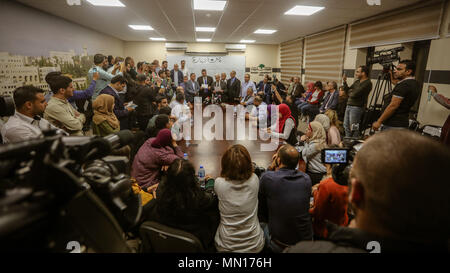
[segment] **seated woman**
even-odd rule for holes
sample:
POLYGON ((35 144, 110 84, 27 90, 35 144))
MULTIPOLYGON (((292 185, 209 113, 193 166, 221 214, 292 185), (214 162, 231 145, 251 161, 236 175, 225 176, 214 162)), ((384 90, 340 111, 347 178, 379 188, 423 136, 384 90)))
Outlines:
POLYGON ((241 145, 235 145, 227 149, 221 160, 221 176, 216 179, 214 186, 214 190, 218 197, 221 220, 215 236, 215 244, 218 251, 223 252, 232 252, 255 253, 262 252, 264 245, 264 235, 258 219, 258 202, 259 180, 254 172, 250 155, 245 147, 241 145))
POLYGON ((133 162, 131 174, 145 191, 151 186, 160 182, 161 176, 161 171, 162 167, 170 165, 175 160, 178 158, 183 158, 183 152, 172 137, 171 131, 168 129, 163 129, 158 133, 157 137, 148 139, 141 147, 135 157, 133 162))
POLYGON ((157 189, 156 198, 151 201, 144 208, 144 216, 145 220, 150 220, 191 233, 199 239, 207 252, 215 252, 214 237, 220 220, 220 216, 218 208, 218 200, 210 193, 201 189, 198 182, 194 167, 189 161, 182 159, 177 159, 168 167, 167 176, 163 178, 157 189))
POLYGON ((330 109, 325 112, 325 115, 329 118, 330 122, 330 127, 327 132, 327 141, 328 145, 340 145, 341 141, 341 137, 339 129, 340 123, 338 119, 338 116, 336 111, 330 109))
POLYGON ((285 141, 290 144, 295 146, 297 142, 297 129, 295 119, 291 114, 291 111, 288 105, 283 103, 277 106, 279 114, 278 120, 272 127, 267 129, 267 132, 273 137, 281 139, 285 141))
POLYGON ((301 141, 304 141, 304 145, 300 147, 299 151, 302 155, 302 157, 306 164, 306 172, 310 177, 313 185, 317 184, 321 181, 323 176, 326 172, 326 167, 322 164, 321 155, 321 150, 327 147, 326 142, 326 134, 324 129, 319 122, 313 121, 309 125, 305 135, 301 136, 301 141))
POLYGON ((295 103, 297 107, 299 110, 300 111, 303 106, 307 105, 307 101, 308 101, 315 90, 314 87, 314 82, 309 82, 307 85, 307 90, 305 93, 304 89, 302 93, 301 91, 301 98, 297 93, 296 95, 296 99, 295 103))
MULTIPOLYGON (((115 98, 113 96, 105 94, 101 94, 94 100, 92 105, 94 114, 93 116, 92 125, 93 134, 100 137, 103 137, 120 131, 120 123, 113 111, 115 102, 115 98)), ((120 155, 130 157, 131 148, 127 145, 119 149, 112 150, 112 155, 120 155)))
POLYGON ((322 98, 324 94, 322 82, 318 81, 314 83, 315 90, 310 97, 306 102, 306 104, 302 105, 300 108, 301 113, 304 115, 304 119, 306 122, 306 116, 308 116, 309 120, 313 120, 315 115, 311 109, 315 108, 319 108, 322 98))
POLYGON ((337 183, 332 177, 332 166, 326 163, 327 175, 323 180, 312 189, 314 200, 312 206, 309 211, 313 219, 313 224, 314 236, 317 238, 326 238, 328 234, 326 227, 326 220, 341 226, 347 226, 349 220, 347 215, 348 203, 348 188, 347 184, 343 185, 337 183))
POLYGON ((325 131, 326 135, 326 140, 328 144, 328 131, 330 128, 330 121, 328 117, 326 115, 322 114, 318 114, 315 118, 314 121, 319 122, 321 124, 325 131))

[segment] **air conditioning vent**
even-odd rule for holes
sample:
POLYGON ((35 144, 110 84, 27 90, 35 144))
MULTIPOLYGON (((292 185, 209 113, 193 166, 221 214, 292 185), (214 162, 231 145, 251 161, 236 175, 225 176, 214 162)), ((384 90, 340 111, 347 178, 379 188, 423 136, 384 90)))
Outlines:
POLYGON ((176 51, 185 50, 183 51, 187 50, 187 43, 167 43, 165 44, 166 50, 170 51, 171 50, 178 50, 176 51))
POLYGON ((225 48, 227 51, 238 52, 245 52, 246 48, 246 45, 244 44, 227 44, 226 43, 225 48))

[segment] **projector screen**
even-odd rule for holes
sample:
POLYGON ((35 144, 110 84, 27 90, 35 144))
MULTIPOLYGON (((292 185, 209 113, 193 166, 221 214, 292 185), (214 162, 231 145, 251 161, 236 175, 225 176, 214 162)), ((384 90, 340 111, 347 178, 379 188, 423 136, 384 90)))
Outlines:
POLYGON ((198 78, 201 74, 201 70, 206 69, 208 75, 214 78, 215 74, 224 72, 227 74, 227 78, 230 78, 229 74, 232 70, 236 70, 236 77, 242 81, 243 81, 245 72, 245 56, 199 56, 177 55, 168 55, 166 59, 168 62, 168 67, 171 71, 175 63, 181 64, 181 60, 185 60, 189 73, 195 73, 198 78))

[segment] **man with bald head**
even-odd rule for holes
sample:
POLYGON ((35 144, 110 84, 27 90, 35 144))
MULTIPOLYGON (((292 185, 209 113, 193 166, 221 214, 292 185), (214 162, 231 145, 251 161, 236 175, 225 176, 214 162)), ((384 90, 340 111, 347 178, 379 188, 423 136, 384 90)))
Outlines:
POLYGON ((355 213, 355 220, 349 225, 353 228, 341 227, 327 223, 328 235, 328 241, 301 242, 286 251, 288 252, 316 252, 320 253, 337 252, 365 252, 373 249, 374 240, 377 250, 382 253, 393 252, 447 252, 450 233, 450 223, 449 219, 450 209, 450 185, 448 181, 448 167, 450 160, 450 148, 434 140, 405 129, 391 130, 377 134, 367 140, 357 154, 353 163, 349 181, 351 185, 349 199, 355 213))
POLYGON ((300 156, 299 152, 291 145, 286 144, 282 146, 273 157, 273 161, 268 171, 263 174, 260 180, 259 195, 259 202, 258 215, 261 222, 267 223, 264 229, 266 240, 266 244, 273 252, 281 252, 288 246, 293 245, 299 241, 312 240, 312 229, 311 218, 309 213, 311 189, 311 179, 307 174, 296 170, 300 156))

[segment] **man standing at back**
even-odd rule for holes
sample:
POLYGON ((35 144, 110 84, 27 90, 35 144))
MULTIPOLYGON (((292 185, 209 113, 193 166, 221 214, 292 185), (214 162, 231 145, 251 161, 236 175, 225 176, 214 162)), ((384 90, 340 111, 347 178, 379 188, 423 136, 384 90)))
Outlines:
POLYGON ((195 73, 191 73, 190 78, 190 79, 185 85, 185 95, 187 102, 193 104, 194 102, 194 97, 197 96, 200 89, 199 84, 196 80, 196 76, 195 73))
POLYGON ((420 88, 419 84, 415 78, 415 63, 409 60, 403 60, 397 65, 394 76, 397 81, 398 81, 394 89, 391 93, 387 94, 383 99, 383 104, 382 113, 379 119, 373 123, 373 129, 377 130, 381 127, 382 130, 386 130, 392 128, 409 128, 409 113, 411 108, 415 103, 420 93, 420 88))
POLYGON ((250 74, 245 74, 244 79, 244 81, 241 86, 241 90, 240 97, 241 99, 247 96, 247 92, 250 87, 252 89, 254 94, 256 94, 257 90, 255 85, 253 81, 250 80, 250 74))
POLYGON ((241 88, 241 84, 240 80, 236 78, 236 73, 234 70, 230 72, 230 79, 228 79, 227 84, 227 88, 229 103, 238 103, 240 102, 239 95, 240 97, 241 88))
POLYGON ((183 81, 183 72, 179 70, 178 64, 174 64, 174 69, 171 70, 170 74, 172 81, 175 86, 175 90, 183 81))
POLYGON ((93 80, 93 75, 95 72, 94 70, 99 73, 99 77, 96 83, 95 89, 92 97, 93 101, 99 94, 111 81, 111 79, 117 75, 122 75, 122 72, 120 70, 120 64, 116 63, 111 73, 106 72, 108 68, 108 60, 105 55, 99 54, 94 55, 94 63, 95 67, 90 69, 88 73, 88 78, 90 82, 93 80))
MULTIPOLYGON (((352 125, 361 123, 361 118, 364 112, 365 107, 367 103, 367 99, 372 88, 372 83, 369 77, 369 68, 365 66, 360 66, 356 71, 356 77, 357 79, 349 88, 346 81, 346 77, 344 74, 343 80, 344 90, 348 93, 348 98, 347 105, 344 118, 344 128, 346 137, 352 137, 352 125)), ((359 129, 354 133, 359 137, 359 129)))
POLYGON ((202 69, 201 74, 202 72, 202 76, 197 79, 197 81, 200 87, 200 93, 199 93, 202 98, 203 102, 207 97, 211 96, 211 88, 213 84, 213 79, 212 77, 207 75, 207 73, 206 69, 202 69))
POLYGON ((312 240, 312 229, 311 218, 309 212, 311 190, 312 186, 310 177, 306 174, 296 170, 300 155, 299 153, 293 146, 286 144, 281 147, 275 155, 272 164, 267 172, 263 174, 260 181, 259 196, 259 207, 258 212, 260 221, 268 223, 265 229, 266 240, 266 244, 273 252, 281 252, 285 248, 300 241, 312 240))

